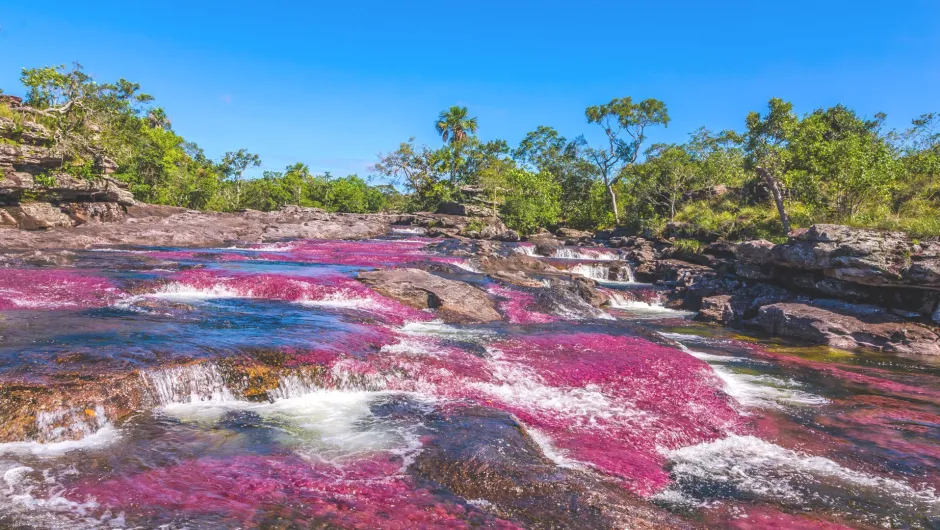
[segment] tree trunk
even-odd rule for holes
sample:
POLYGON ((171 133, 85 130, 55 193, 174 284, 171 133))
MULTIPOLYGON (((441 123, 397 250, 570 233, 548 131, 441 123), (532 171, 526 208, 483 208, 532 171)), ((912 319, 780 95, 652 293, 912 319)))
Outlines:
POLYGON ((617 201, 616 195, 612 184, 607 184, 606 187, 611 199, 612 209, 615 217, 615 221, 618 226, 620 223, 620 216, 617 201))
POLYGON ((757 167, 756 170, 759 175, 764 181, 771 193, 775 202, 782 225, 785 233, 789 234, 791 230, 790 221, 785 209, 783 195, 779 183, 773 174, 769 171, 762 167, 757 167))

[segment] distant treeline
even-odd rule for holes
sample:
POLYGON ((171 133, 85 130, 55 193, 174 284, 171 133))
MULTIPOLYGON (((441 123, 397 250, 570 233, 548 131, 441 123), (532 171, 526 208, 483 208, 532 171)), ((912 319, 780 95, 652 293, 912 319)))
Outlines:
POLYGON ((198 146, 175 134, 165 111, 131 81, 97 84, 76 64, 74 68, 54 67, 24 69, 21 77, 32 112, 18 113, 0 105, 0 117, 38 121, 54 131, 56 146, 66 161, 63 171, 89 175, 93 158, 107 156, 120 166, 115 177, 128 183, 138 200, 201 209, 231 211, 247 208, 270 210, 291 204, 349 212, 434 210, 440 202, 476 200, 499 213, 510 227, 525 232, 560 226, 589 229, 619 225, 641 232, 678 234, 688 238, 781 238, 788 229, 823 222, 905 230, 920 238, 940 236, 940 114, 918 116, 905 130, 886 130, 881 113, 868 119, 841 105, 798 116, 787 101, 772 99, 764 111, 746 115, 741 131, 694 130, 684 144, 649 143, 649 130, 670 124, 666 103, 653 99, 635 101, 628 97, 586 109, 586 125, 602 132, 603 141, 591 145, 583 136, 567 139, 550 126, 538 126, 513 148, 504 140, 483 141, 477 136, 478 122, 465 107, 454 106, 440 113, 434 125, 443 142, 438 147, 418 145, 411 139, 377 160, 369 179, 312 174, 304 164, 296 163, 278 172, 265 171, 261 178, 245 178, 244 173, 262 162, 245 148, 227 153, 219 160, 209 160, 198 146), (371 176, 392 184, 372 185, 371 176))

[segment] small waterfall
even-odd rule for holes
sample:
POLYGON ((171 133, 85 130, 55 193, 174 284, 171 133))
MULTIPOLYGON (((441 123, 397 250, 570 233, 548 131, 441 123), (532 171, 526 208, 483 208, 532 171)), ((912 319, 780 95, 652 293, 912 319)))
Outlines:
MULTIPOLYGON (((204 403, 217 404, 249 401, 244 396, 246 388, 238 382, 238 377, 228 382, 219 367, 212 363, 201 363, 141 373, 141 377, 149 389, 155 406, 204 403)), ((262 395, 270 401, 296 398, 327 389, 347 391, 377 391, 387 388, 388 377, 374 370, 370 365, 355 360, 347 359, 335 363, 332 367, 325 369, 300 369, 280 376, 276 387, 268 390, 262 395)))
POLYGON ((644 308, 659 309, 665 311, 669 311, 664 307, 665 299, 665 294, 661 292, 651 291, 634 292, 632 291, 620 291, 612 289, 604 289, 603 291, 609 298, 609 307, 616 309, 629 309, 644 308))
POLYGON ((599 261, 616 261, 620 257, 616 254, 599 250, 593 250, 583 249, 576 247, 559 247, 554 253, 553 258, 560 259, 588 260, 599 261))
POLYGON ((157 405, 163 405, 204 402, 218 402, 233 401, 237 399, 227 386, 217 366, 211 363, 201 363, 190 365, 168 368, 150 372, 142 372, 141 376, 152 391, 154 400, 157 405))
POLYGON ((51 411, 39 411, 36 416, 37 434, 35 441, 44 444, 52 443, 70 440, 80 440, 92 435, 110 424, 102 406, 97 405, 93 408, 64 408, 51 411))
POLYGON ((612 282, 635 283, 635 278, 632 269, 629 264, 622 262, 618 262, 614 264, 590 263, 580 263, 568 270, 572 273, 584 276, 599 281, 612 282))
POLYGON ((513 252, 523 254, 529 256, 536 257, 540 257, 536 254, 534 245, 528 244, 519 244, 513 248, 513 252))

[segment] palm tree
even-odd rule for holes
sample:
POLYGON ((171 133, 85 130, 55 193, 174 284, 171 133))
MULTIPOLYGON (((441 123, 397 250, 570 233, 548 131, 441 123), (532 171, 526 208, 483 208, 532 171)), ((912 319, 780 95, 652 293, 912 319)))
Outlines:
POLYGON ((454 144, 463 140, 469 135, 475 134, 478 128, 477 117, 468 117, 468 108, 455 105, 439 114, 435 127, 445 143, 449 142, 454 144))

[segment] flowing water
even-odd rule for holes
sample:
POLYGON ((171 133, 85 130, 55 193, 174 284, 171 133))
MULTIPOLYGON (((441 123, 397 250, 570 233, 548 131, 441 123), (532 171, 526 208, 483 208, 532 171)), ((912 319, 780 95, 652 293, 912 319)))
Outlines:
MULTIPOLYGON (((468 405, 504 415, 477 416, 472 442, 494 447, 511 464, 515 450, 495 435, 500 421, 518 421, 555 469, 610 481, 626 494, 691 524, 714 528, 940 528, 940 366, 936 361, 845 351, 768 340, 690 321, 689 314, 664 308, 664 291, 635 282, 629 268, 608 250, 565 248, 545 260, 560 269, 598 279, 611 302, 602 311, 563 299, 546 305, 539 289, 498 284, 479 273, 473 262, 414 232, 398 231, 374 241, 303 241, 220 249, 116 248, 71 253, 62 265, 24 263, 0 270, 0 409, 4 422, 0 452, 0 528, 385 528, 566 526, 561 518, 526 519, 502 505, 503 497, 472 485, 483 476, 464 474, 457 483, 435 483, 433 452, 468 405), (354 279, 358 271, 416 264, 485 289, 505 319, 487 325, 453 325, 379 295, 354 279)), ((524 244, 504 251, 532 252, 524 244)))

